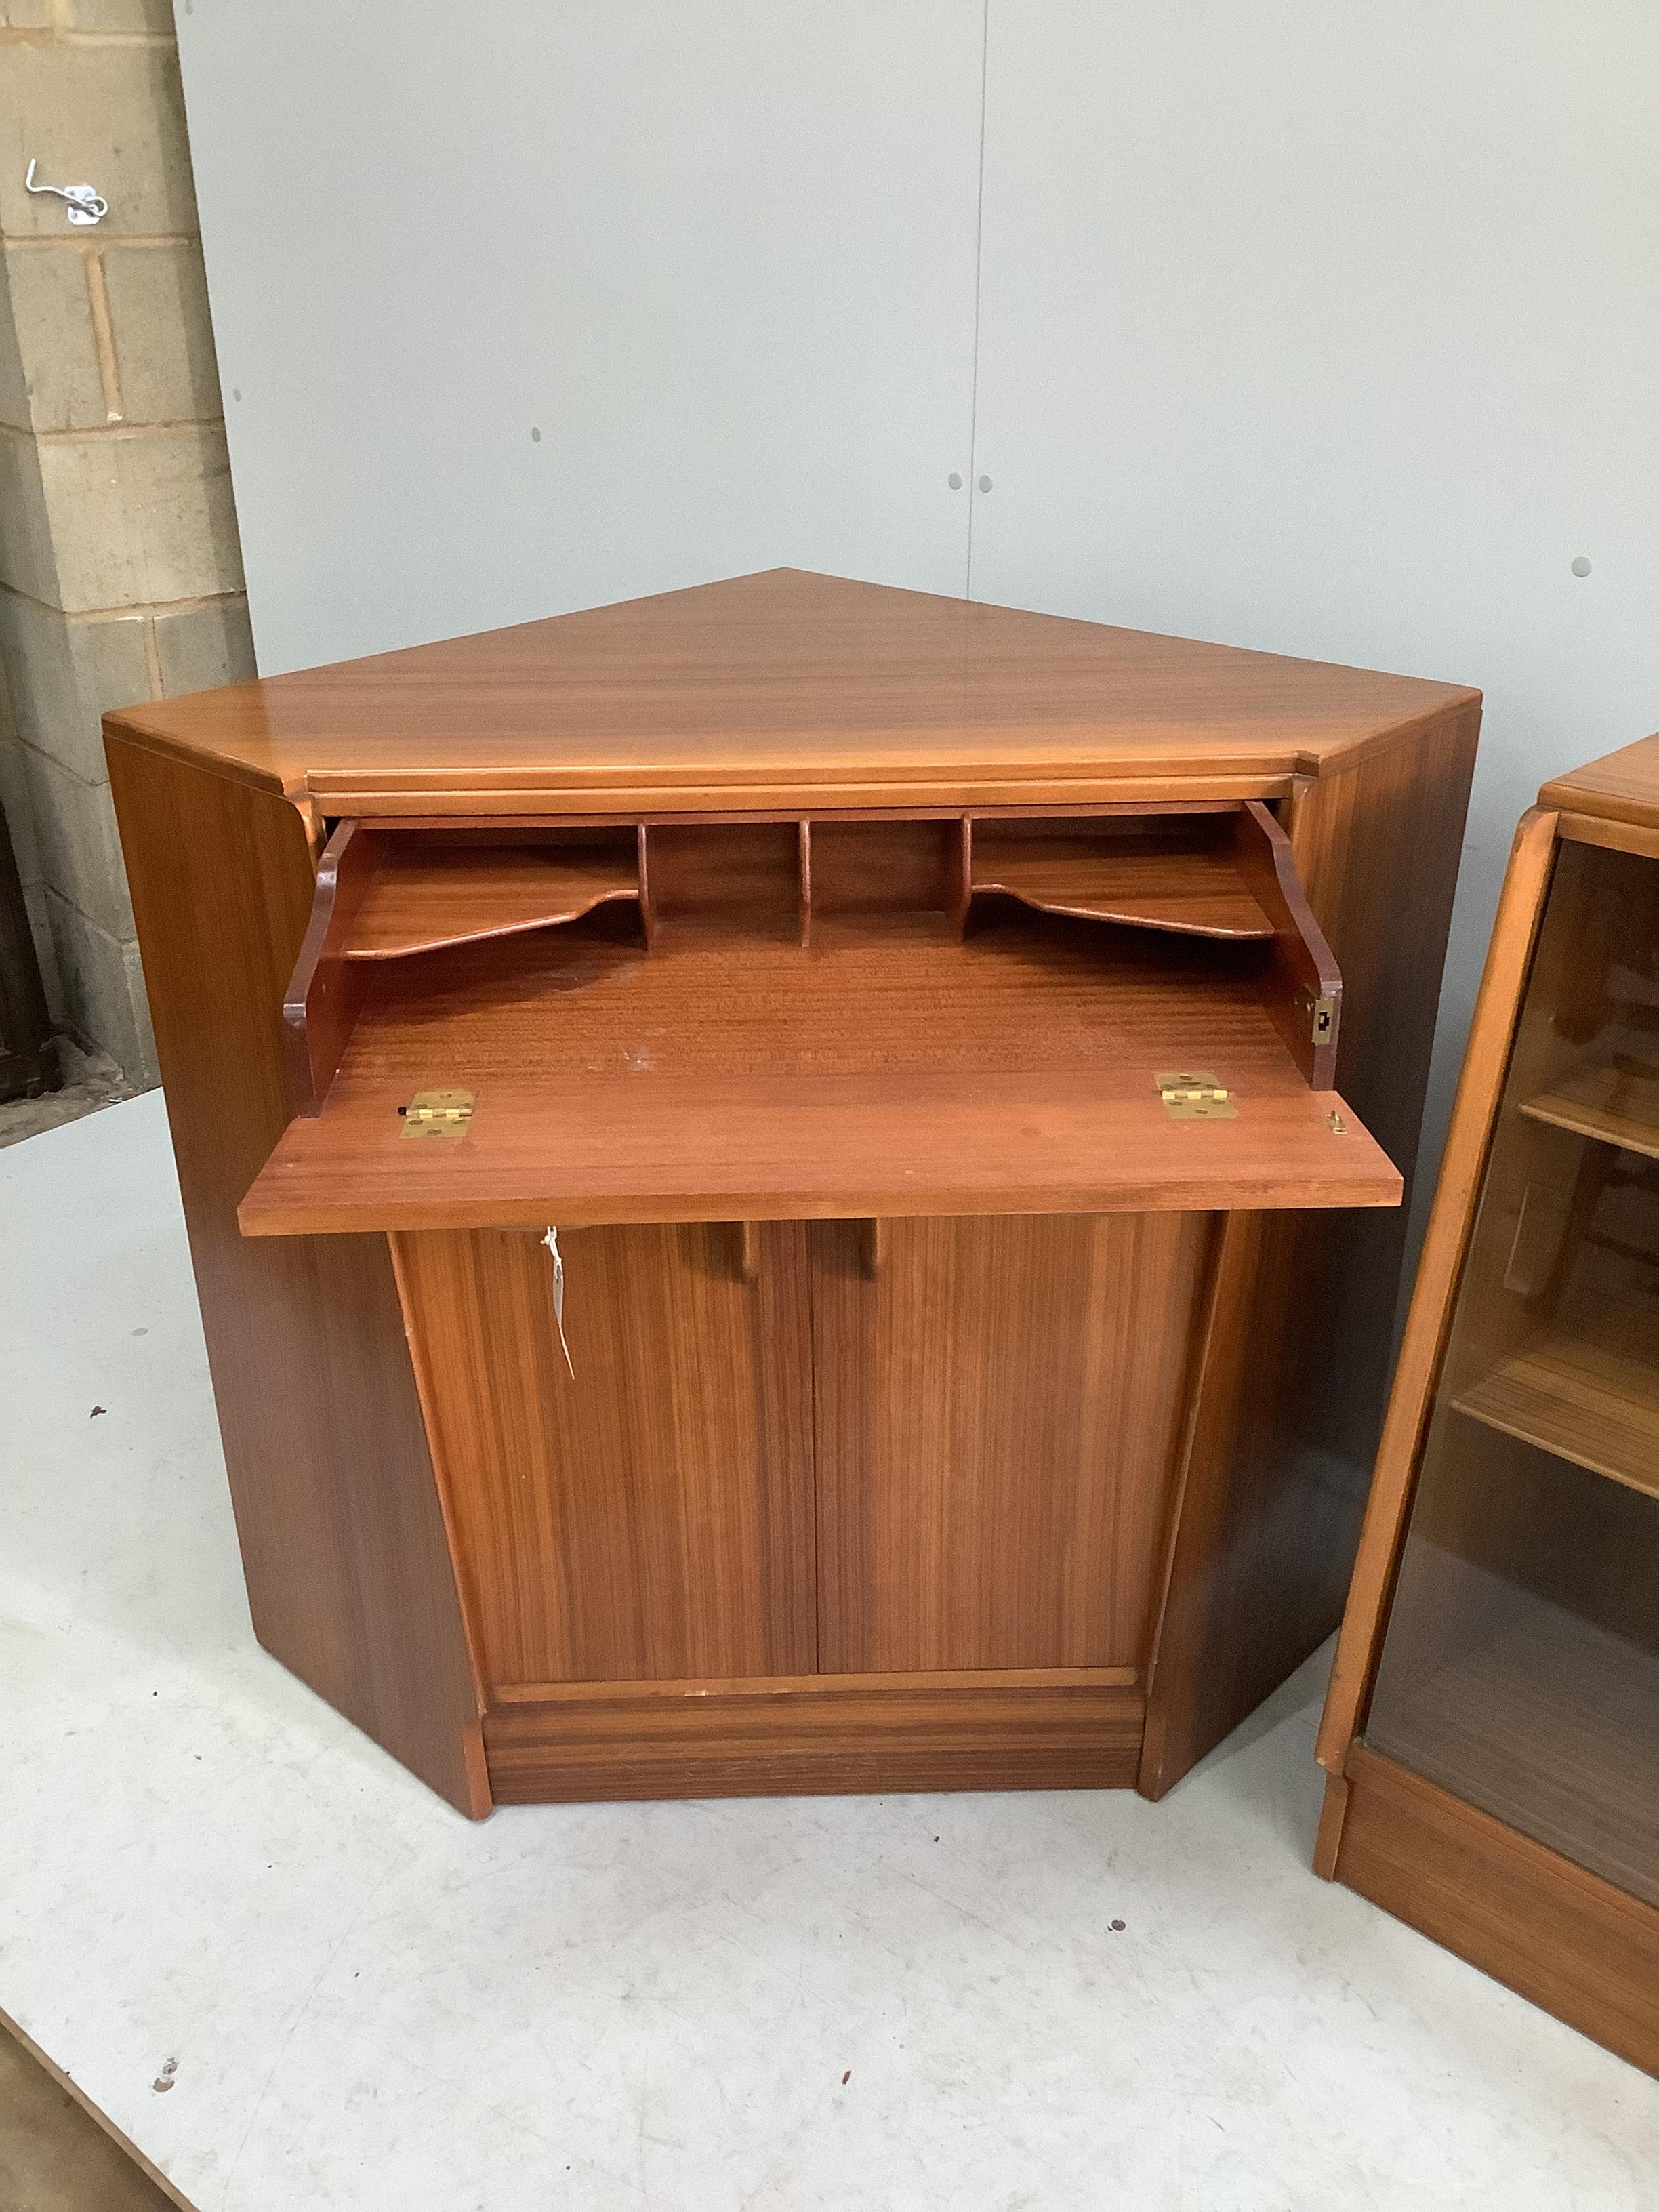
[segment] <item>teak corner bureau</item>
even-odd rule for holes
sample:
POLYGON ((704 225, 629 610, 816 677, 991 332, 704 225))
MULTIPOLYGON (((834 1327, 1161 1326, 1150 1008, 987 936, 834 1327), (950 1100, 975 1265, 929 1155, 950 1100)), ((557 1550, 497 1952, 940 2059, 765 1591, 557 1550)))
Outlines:
POLYGON ((1480 703, 1475 693, 783 570, 120 713, 106 730, 255 1625, 268 1649, 459 1808, 580 1796, 1118 1784, 1163 1792, 1329 1632, 1340 1613, 1372 1450, 1480 703))

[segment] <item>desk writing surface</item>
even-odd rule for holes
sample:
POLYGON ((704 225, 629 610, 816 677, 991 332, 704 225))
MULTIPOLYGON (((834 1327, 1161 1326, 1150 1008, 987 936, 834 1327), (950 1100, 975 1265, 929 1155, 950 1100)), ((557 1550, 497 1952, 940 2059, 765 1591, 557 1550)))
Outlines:
POLYGON ((1467 689, 782 569, 121 711, 111 729, 165 750, 207 760, 260 787, 313 796, 333 813, 506 798, 582 811, 653 802, 693 808, 984 802, 1076 787, 1081 799, 1152 775, 1234 783, 1243 796, 1349 763, 1370 749, 1479 699, 1467 689))
POLYGON ((810 948, 753 930, 665 926, 647 954, 620 911, 535 938, 486 941, 378 970, 321 1115, 294 1121, 242 1206, 246 1234, 601 1220, 1397 1205, 1400 1176, 1338 1096, 1310 1090, 1258 998, 1259 950, 1079 921, 1024 919, 1017 908, 956 939, 941 915, 824 921, 810 948), (404 1142, 397 1109, 417 1091, 443 1086, 475 1092, 474 1120, 462 1140, 441 1146, 404 1142), (1235 1097, 1236 1119, 1172 1120, 1154 1077, 1188 1068, 1213 1075, 1235 1097))

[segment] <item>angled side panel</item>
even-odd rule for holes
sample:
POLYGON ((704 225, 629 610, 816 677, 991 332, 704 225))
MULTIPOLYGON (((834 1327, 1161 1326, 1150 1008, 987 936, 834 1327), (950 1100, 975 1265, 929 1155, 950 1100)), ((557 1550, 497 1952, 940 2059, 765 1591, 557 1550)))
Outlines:
POLYGON ((1479 719, 1474 709, 1453 712, 1341 774, 1301 787, 1289 811, 1288 835, 1311 908, 1341 971, 1344 1005, 1336 1079, 1342 1093, 1404 1174, 1407 1203, 1398 1212, 1233 1214, 1227 1223, 1149 1697, 1142 1792, 1160 1796, 1318 1646, 1340 1622, 1382 1415, 1410 1194, 1479 719))
POLYGON ((154 1022, 253 1620, 263 1644, 455 1806, 476 1817, 489 1810, 477 1696, 386 1246, 378 1236, 246 1243, 237 1232, 234 1207, 288 1120, 282 1000, 313 907, 314 874, 302 819, 287 801, 126 742, 112 730, 106 749, 154 1022))
POLYGON ((1329 1237, 1310 1237, 1302 1214, 1237 1212, 1224 1218, 1176 1508, 1166 1584, 1148 1688, 1147 1727, 1138 1787, 1158 1799, 1292 1671, 1334 1626, 1353 1540, 1344 1502, 1299 1449, 1290 1421, 1299 1361, 1329 1284, 1322 1268, 1308 1264, 1328 1253, 1329 1237))
POLYGON ((1335 1085, 1403 1175, 1406 1199, 1398 1213, 1364 1220, 1352 1213, 1333 1225, 1333 1300, 1313 1341, 1303 1380, 1306 1409, 1298 1430, 1349 1477, 1357 1526, 1382 1422, 1424 1109, 1480 720, 1479 707, 1447 715, 1349 771, 1301 788, 1285 823, 1307 894, 1343 975, 1343 1003, 1335 1085))

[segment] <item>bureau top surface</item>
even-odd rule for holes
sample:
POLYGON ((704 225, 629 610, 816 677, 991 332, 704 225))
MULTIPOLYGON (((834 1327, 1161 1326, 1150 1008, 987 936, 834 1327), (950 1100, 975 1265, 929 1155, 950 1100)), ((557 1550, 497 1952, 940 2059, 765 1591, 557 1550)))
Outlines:
POLYGON ((1380 745, 1479 702, 1468 688, 1271 655, 782 568, 125 710, 106 719, 108 731, 343 813, 461 811, 468 806, 701 812, 834 806, 1098 803, 1184 784, 1213 796, 1263 795, 1288 775, 1329 773, 1380 745))
POLYGON ((1626 820, 1646 828, 1659 829, 1659 734, 1649 736, 1546 784, 1539 794, 1540 805, 1607 818, 1626 820))

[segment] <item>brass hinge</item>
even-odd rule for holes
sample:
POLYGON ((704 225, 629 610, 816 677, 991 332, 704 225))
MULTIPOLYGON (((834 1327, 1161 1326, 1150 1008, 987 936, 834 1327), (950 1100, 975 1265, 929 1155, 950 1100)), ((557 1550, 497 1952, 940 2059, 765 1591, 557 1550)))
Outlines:
POLYGON ((1229 1091, 1219 1085, 1212 1073, 1206 1072, 1188 1073, 1167 1072, 1156 1074, 1154 1080, 1167 1113, 1174 1119, 1207 1119, 1237 1118, 1237 1109, 1231 1103, 1229 1091))
POLYGON ((1300 1001, 1309 1019, 1311 1040, 1316 1046, 1330 1042, 1335 1033, 1336 1003, 1334 998, 1304 992, 1299 994, 1300 1001))
POLYGON ((455 1141, 465 1136, 473 1115, 474 1094, 465 1090, 447 1089, 420 1091, 398 1110, 404 1121, 401 1133, 404 1138, 434 1138, 455 1141))

